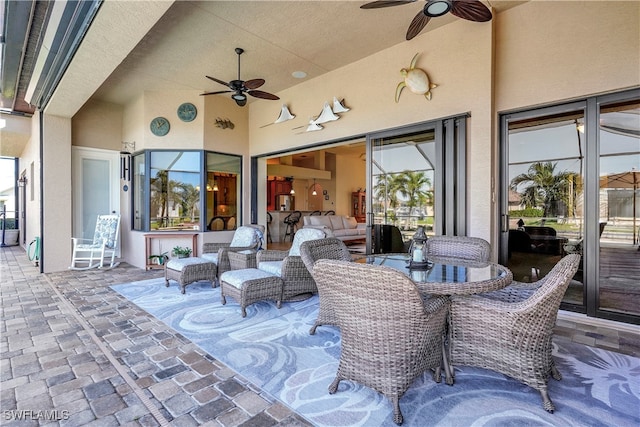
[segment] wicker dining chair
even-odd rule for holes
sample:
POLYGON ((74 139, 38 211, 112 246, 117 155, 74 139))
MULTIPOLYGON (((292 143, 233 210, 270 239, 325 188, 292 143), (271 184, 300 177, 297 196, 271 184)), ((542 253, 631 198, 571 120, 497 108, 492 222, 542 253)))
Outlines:
POLYGON ((284 283, 283 290, 283 301, 291 301, 305 298, 317 292, 317 286, 311 274, 303 262, 300 255, 300 246, 305 241, 325 238, 326 234, 323 230, 312 228, 302 228, 296 232, 291 247, 288 251, 270 249, 259 251, 256 256, 257 268, 282 278, 284 283))
POLYGON ((231 269, 228 253, 230 251, 257 250, 261 248, 263 243, 264 230, 264 226, 256 224, 250 224, 236 228, 231 242, 227 243, 203 243, 203 253, 200 257, 217 264, 217 277, 219 278, 221 274, 231 269))
MULTIPOLYGON (((312 273, 315 262, 321 259, 329 259, 347 261, 351 261, 351 255, 345 243, 337 238, 331 237, 327 238, 307 241, 301 244, 300 249, 300 255, 307 269, 312 273)), ((317 318, 309 333, 312 335, 315 334, 316 328, 321 325, 337 325, 337 320, 332 305, 327 302, 323 295, 324 292, 320 284, 316 282, 319 298, 319 310, 317 318)))
POLYGON ((491 247, 487 241, 481 238, 464 236, 448 236, 441 235, 430 237, 425 244, 427 257, 452 257, 475 261, 488 261, 490 256, 491 247))
POLYGON ((333 260, 318 260, 313 267, 313 273, 320 287, 327 291, 323 294, 334 308, 341 332, 341 353, 336 377, 329 387, 329 393, 334 394, 342 380, 356 381, 385 395, 392 402, 395 424, 402 424, 403 418, 399 404, 400 399, 416 378, 432 368, 435 372, 434 380, 439 383, 442 358, 442 338, 448 312, 449 300, 445 297, 432 297, 424 302, 415 284, 403 273, 387 267, 333 260))
POLYGON ((452 365, 466 365, 494 370, 524 383, 540 392, 545 410, 552 413, 555 408, 549 396, 547 387, 549 375, 560 381, 561 376, 555 365, 552 355, 552 336, 560 304, 566 290, 579 265, 580 256, 572 253, 560 260, 546 276, 531 286, 513 285, 498 291, 470 296, 451 296, 449 348, 452 365))

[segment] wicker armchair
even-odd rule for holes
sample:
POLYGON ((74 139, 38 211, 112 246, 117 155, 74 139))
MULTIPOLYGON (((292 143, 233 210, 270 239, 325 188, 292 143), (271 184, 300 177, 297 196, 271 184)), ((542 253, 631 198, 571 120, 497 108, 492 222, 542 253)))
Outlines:
POLYGON ((322 294, 334 308, 341 331, 342 349, 336 377, 329 387, 329 393, 335 393, 341 380, 351 380, 375 389, 391 400, 394 412, 394 422, 401 425, 403 418, 398 401, 415 380, 430 368, 435 369, 434 381, 440 382, 440 368, 442 360, 442 342, 449 304, 447 297, 433 297, 424 302, 416 286, 405 274, 387 267, 332 260, 319 260, 314 265, 313 274, 322 289, 327 291, 322 294))
POLYGON ((248 225, 239 227, 234 233, 233 240, 229 243, 203 243, 203 253, 200 257, 217 264, 217 277, 219 278, 221 274, 231 269, 228 253, 230 251, 236 251, 249 250, 253 249, 257 250, 261 248, 264 234, 264 226, 255 224, 248 225))
MULTIPOLYGON (((303 242, 300 247, 300 255, 307 269, 312 273, 315 262, 321 259, 327 259, 347 261, 351 261, 351 255, 346 245, 339 239, 331 237, 322 239, 303 242)), ((321 325, 337 325, 337 320, 332 305, 327 302, 323 297, 324 292, 322 286, 316 282, 319 295, 319 311, 318 316, 313 326, 310 330, 311 335, 315 334, 316 328, 321 325)))
POLYGON ((450 314, 450 355, 452 364, 474 366, 494 370, 524 383, 540 392, 545 410, 552 413, 555 408, 549 397, 547 387, 549 374, 558 380, 562 377, 556 368, 552 356, 552 335, 560 303, 567 288, 579 265, 580 255, 572 254, 561 259, 546 276, 533 286, 527 286, 520 284, 489 293, 471 296, 452 296, 450 314))
POLYGON ((428 257, 453 257, 476 261, 488 261, 490 254, 490 244, 485 240, 480 238, 463 236, 444 236, 440 235, 429 238, 426 243, 426 252, 428 257))
POLYGON ((316 293, 317 289, 315 281, 306 267, 300 256, 300 246, 304 241, 326 238, 325 232, 319 229, 309 228, 303 228, 296 232, 292 245, 289 251, 277 250, 264 250, 258 252, 256 257, 258 269, 268 272, 282 278, 284 283, 283 294, 283 301, 294 300, 299 299, 304 294, 316 293))

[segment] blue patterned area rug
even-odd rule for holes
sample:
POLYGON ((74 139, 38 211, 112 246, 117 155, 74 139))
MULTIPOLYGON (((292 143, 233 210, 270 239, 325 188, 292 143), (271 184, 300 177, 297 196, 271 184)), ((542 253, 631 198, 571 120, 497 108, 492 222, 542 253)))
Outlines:
MULTIPOLYGON (((380 394, 366 387, 343 380, 336 394, 330 395, 327 390, 336 373, 340 351, 340 332, 332 327, 319 327, 315 336, 308 334, 317 314, 317 296, 301 302, 285 303, 278 310, 272 302, 262 302, 247 307, 247 317, 242 319, 238 303, 228 297, 226 306, 221 304, 219 288, 212 289, 206 282, 189 285, 183 296, 175 282, 167 289, 162 278, 111 286, 120 294, 186 337, 216 358, 318 426, 394 426, 391 403, 380 394)), ((554 343, 554 353, 557 365, 563 376, 562 381, 549 380, 549 393, 557 409, 553 415, 542 410, 540 394, 531 388, 498 373, 478 368, 456 367, 456 383, 452 386, 434 382, 429 374, 417 379, 400 401, 405 426, 496 426, 500 425, 537 426, 640 426, 640 359, 557 339, 554 343)))

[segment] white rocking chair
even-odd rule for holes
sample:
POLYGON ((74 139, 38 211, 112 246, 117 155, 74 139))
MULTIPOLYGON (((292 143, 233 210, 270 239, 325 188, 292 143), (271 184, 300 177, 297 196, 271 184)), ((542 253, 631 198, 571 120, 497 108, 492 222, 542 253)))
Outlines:
POLYGON ((99 215, 97 218, 95 231, 93 239, 72 238, 73 247, 72 260, 69 269, 74 270, 86 270, 97 267, 103 269, 105 257, 110 263, 106 268, 113 268, 120 264, 114 262, 119 233, 120 219, 120 215, 99 215))

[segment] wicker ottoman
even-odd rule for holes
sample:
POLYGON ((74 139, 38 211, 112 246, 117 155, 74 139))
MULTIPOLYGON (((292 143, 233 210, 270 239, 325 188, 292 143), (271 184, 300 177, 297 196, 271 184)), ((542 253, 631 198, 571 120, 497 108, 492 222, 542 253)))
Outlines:
POLYGON ((187 257, 189 258, 170 259, 165 265, 165 285, 169 288, 169 280, 173 280, 177 281, 181 288, 181 293, 184 294, 186 286, 195 282, 204 280, 212 282, 212 287, 216 287, 216 280, 217 268, 216 264, 205 259, 196 257, 187 257))
POLYGON ((246 306, 262 300, 269 299, 276 301, 277 307, 281 307, 283 287, 283 282, 281 278, 267 272, 254 268, 226 271, 220 276, 221 296, 222 305, 226 304, 226 296, 232 297, 240 304, 242 312, 242 317, 246 317, 246 306))

